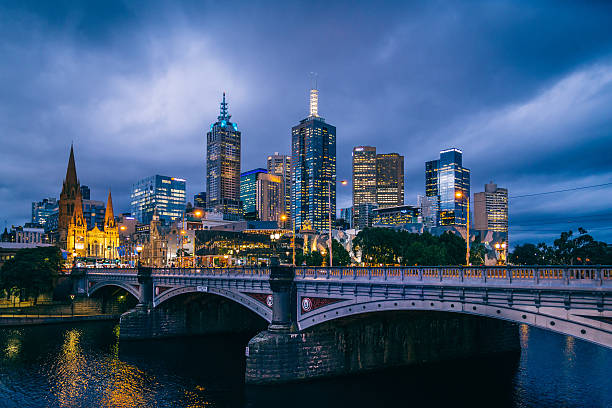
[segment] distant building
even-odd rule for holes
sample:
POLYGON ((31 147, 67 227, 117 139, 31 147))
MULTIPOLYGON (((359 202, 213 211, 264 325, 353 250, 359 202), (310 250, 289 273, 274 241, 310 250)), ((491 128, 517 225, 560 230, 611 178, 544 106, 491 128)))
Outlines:
POLYGON ((96 226, 102 230, 104 226, 105 212, 105 204, 101 201, 86 199, 82 200, 83 211, 83 215, 87 224, 90 229, 96 226))
POLYGON ((169 223, 182 217, 184 211, 186 206, 186 183, 184 179, 159 175, 154 175, 140 180, 133 185, 131 196, 131 214, 143 224, 148 224, 152 221, 153 214, 156 209, 161 220, 169 223))
POLYGON ((85 185, 81 185, 80 188, 81 193, 83 201, 84 200, 90 200, 91 198, 90 189, 89 187, 85 185))
POLYGON ((245 218, 250 220, 271 221, 279 221, 285 201, 285 196, 282 187, 282 178, 268 173, 266 169, 258 168, 241 174, 241 197, 245 218))
POLYGON ((344 208, 340 210, 340 217, 346 221, 346 222, 349 226, 349 228, 353 228, 353 207, 347 207, 349 208, 344 208))
POLYGON ((241 147, 241 133, 238 129, 237 124, 230 121, 231 116, 228 112, 228 105, 225 100, 225 93, 223 93, 223 99, 220 105, 220 114, 215 123, 210 126, 210 130, 207 134, 207 171, 206 175, 207 207, 226 214, 230 218, 239 219, 242 215, 242 204, 240 200, 241 147))
POLYGON ((360 217, 360 212, 361 204, 375 204, 377 201, 377 161, 376 148, 369 146, 358 146, 353 148, 352 157, 352 182, 353 192, 352 196, 353 210, 353 220, 350 221, 351 225, 360 225, 357 221, 360 217))
POLYGON ((374 209, 373 212, 373 226, 400 226, 406 224, 411 224, 420 223, 420 208, 408 205, 402 205, 400 206, 389 207, 374 209))
POLYGON ((31 222, 37 224, 42 225, 47 231, 51 230, 49 228, 51 222, 48 222, 51 217, 59 212, 59 206, 56 198, 46 198, 39 202, 32 202, 32 207, 31 222))
POLYGON ((13 227, 14 235, 14 242, 19 243, 29 243, 34 244, 47 243, 46 235, 45 234, 45 230, 40 226, 30 224, 26 224, 26 226, 21 226, 13 227))
POLYGON ((436 225, 440 226, 461 225, 466 226, 467 222, 467 200, 470 195, 470 170, 462 166, 462 151, 455 148, 440 151, 440 159, 426 162, 425 166, 426 174, 426 196, 436 198, 438 211, 436 225), (461 197, 457 197, 457 193, 461 193, 461 197))
POLYGON ((313 88, 310 92, 310 115, 292 128, 291 187, 291 217, 297 230, 309 224, 311 228, 318 231, 326 229, 328 225, 328 214, 331 210, 333 220, 336 214, 336 127, 327 123, 318 114, 318 90, 313 88))
POLYGON ((376 154, 376 202, 380 208, 391 206, 398 206, 404 204, 404 157, 396 153, 376 154))
POLYGON ((357 217, 353 216, 354 223, 353 228, 360 230, 373 226, 374 221, 375 210, 379 207, 376 203, 362 203, 354 207, 355 211, 358 215, 357 217))
POLYGON ((432 228, 437 225, 438 209, 439 204, 437 196, 427 197, 429 196, 417 195, 417 203, 421 216, 424 227, 428 228, 432 228))
POLYGON ((504 233, 506 237, 505 241, 507 242, 508 226, 508 190, 504 188, 500 188, 491 181, 490 183, 485 185, 485 191, 474 194, 473 206, 474 222, 474 229, 479 230, 486 230, 504 233))
MULTIPOLYGON (((282 184, 281 189, 284 193, 285 199, 281 209, 281 213, 286 215, 289 221, 291 210, 291 157, 288 155, 282 155, 275 151, 274 155, 268 156, 267 167, 268 173, 282 178, 282 184)), ((288 222, 287 225, 291 225, 288 222)))
POLYGON ((193 204, 194 207, 202 208, 206 208, 207 204, 207 197, 206 192, 201 192, 199 193, 194 195, 194 199, 193 204))

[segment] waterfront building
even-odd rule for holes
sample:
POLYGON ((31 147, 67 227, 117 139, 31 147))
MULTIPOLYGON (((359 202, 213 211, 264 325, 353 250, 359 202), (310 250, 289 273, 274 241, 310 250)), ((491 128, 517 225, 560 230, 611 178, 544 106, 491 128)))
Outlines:
POLYGON ((285 196, 282 187, 282 177, 267 173, 267 169, 259 168, 241 174, 241 200, 243 204, 245 219, 265 221, 279 221, 285 200, 285 196))
POLYGON ((230 219, 239 219, 242 215, 242 204, 240 200, 241 140, 241 134, 236 123, 230 121, 231 116, 228 112, 228 104, 225 99, 225 93, 223 93, 223 99, 220 105, 220 114, 215 123, 210 126, 210 130, 207 134, 207 171, 206 175, 207 207, 222 212, 230 219))
POLYGON ((392 206, 399 206, 404 204, 404 156, 394 153, 376 154, 376 202, 380 208, 392 206))
POLYGON ((186 181, 183 179, 160 175, 154 175, 140 180, 133 185, 131 196, 131 214, 143 224, 148 224, 152 221, 153 214, 156 209, 161 220, 167 223, 171 222, 182 217, 186 206, 186 181))
MULTIPOLYGON (((376 148, 371 146, 358 146, 353 148, 352 155, 352 180, 353 192, 352 196, 353 210, 353 219, 350 225, 362 225, 362 222, 357 222, 360 218, 360 214, 361 204, 373 204, 377 202, 377 161, 376 148)), ((370 219, 367 216, 361 221, 370 219)))
POLYGON ((56 198, 45 198, 39 202, 32 202, 32 207, 31 222, 37 224, 42 225, 48 232, 52 223, 49 219, 59 212, 59 207, 58 202, 56 198))
POLYGON ((206 196, 207 198, 206 192, 201 192, 199 193, 194 195, 194 197, 193 206, 199 208, 206 208, 207 204, 206 196))
POLYGON ((425 166, 426 174, 426 196, 435 198, 438 210, 436 226, 459 225, 466 226, 467 222, 467 199, 470 195, 470 170, 464 167, 462 163, 462 151, 455 148, 440 151, 440 159, 426 162, 425 166), (460 191, 461 197, 456 196, 460 191))
POLYGON ((507 242, 508 226, 508 190, 505 188, 501 188, 491 181, 491 182, 485 185, 485 191, 474 194, 473 206, 474 222, 474 229, 479 230, 486 230, 503 233, 506 237, 505 242, 507 242))
POLYGON ((400 206, 386 207, 373 210, 373 226, 399 226, 407 224, 414 224, 420 222, 420 211, 418 207, 407 205, 402 205, 400 206))
POLYGON ((336 211, 336 128, 318 115, 318 90, 313 88, 310 92, 310 115, 292 128, 291 185, 291 216, 296 230, 300 229, 308 223, 313 230, 320 231, 327 229, 328 225, 328 212, 331 211, 332 219, 335 219, 336 211))
POLYGON ((358 204, 354 208, 355 212, 358 216, 353 215, 354 222, 352 227, 358 230, 361 230, 365 228, 373 226, 374 215, 374 211, 379 207, 376 203, 371 203, 367 202, 358 204))
MULTIPOLYGON (((287 221, 289 221, 291 209, 291 158, 289 155, 285 155, 275 152, 274 155, 268 156, 267 165, 268 173, 282 178, 282 184, 281 189, 284 193, 285 198, 281 209, 281 213, 287 216, 287 221)), ((291 225, 288 222, 287 225, 291 225)))

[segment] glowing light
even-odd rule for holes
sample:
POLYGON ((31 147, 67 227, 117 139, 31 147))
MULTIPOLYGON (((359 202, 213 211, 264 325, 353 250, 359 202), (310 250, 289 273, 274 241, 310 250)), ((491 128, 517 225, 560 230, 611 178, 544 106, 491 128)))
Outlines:
POLYGON ((120 228, 120 230, 124 231, 128 228, 124 225, 121 225, 120 228))
POLYGON ((456 199, 457 198, 461 198, 463 197, 463 193, 461 191, 457 191, 455 194, 456 199))
POLYGON ((310 92, 310 116, 316 117, 320 116, 318 114, 318 90, 316 89, 311 89, 310 92))
POLYGON ((136 249, 139 254, 142 250, 143 248, 141 245, 137 245, 139 246, 136 246, 136 249))

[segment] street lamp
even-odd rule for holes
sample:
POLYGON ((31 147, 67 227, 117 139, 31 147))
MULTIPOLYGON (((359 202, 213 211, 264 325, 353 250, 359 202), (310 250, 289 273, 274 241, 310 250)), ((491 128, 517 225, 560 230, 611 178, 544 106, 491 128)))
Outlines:
POLYGON ((470 265, 469 259, 470 261, 470 232, 469 228, 470 226, 470 219, 469 214, 470 216, 469 201, 469 195, 465 195, 460 191, 455 192, 455 197, 461 199, 461 198, 465 198, 467 207, 466 228, 466 266, 470 265))
POLYGON ((71 316, 74 317, 74 304, 75 294, 73 293, 70 294, 71 304, 71 316))
POLYGON ((142 245, 138 245, 136 246, 137 256, 137 266, 139 269, 140 265, 140 254, 143 248, 142 245))
MULTIPOLYGON (((332 240, 332 234, 331 211, 331 181, 328 181, 328 209, 329 235, 329 239, 328 243, 329 247, 329 267, 333 266, 332 240)), ((336 181, 336 183, 340 183, 342 185, 346 185, 348 184, 347 180, 343 180, 339 181, 336 181)))
POLYGON ((505 263, 505 253, 507 245, 505 241, 501 243, 498 242, 494 244, 498 257, 497 255, 497 264, 500 265, 504 265, 505 263))

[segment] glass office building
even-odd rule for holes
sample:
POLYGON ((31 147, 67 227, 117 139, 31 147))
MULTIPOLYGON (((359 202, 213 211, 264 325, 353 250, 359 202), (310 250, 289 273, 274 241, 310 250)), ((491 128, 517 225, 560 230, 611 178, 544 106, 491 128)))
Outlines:
POLYGON ((404 157, 396 153, 376 154, 376 178, 377 182, 376 201, 381 208, 392 206, 400 206, 404 204, 404 157))
POLYGON ((59 210, 59 204, 56 198, 46 198, 39 202, 32 202, 31 222, 35 224, 41 225, 46 229, 44 230, 49 230, 50 218, 54 216, 54 214, 57 219, 57 214, 59 210))
POLYGON ((267 170, 262 168, 258 168, 241 174, 241 197, 245 218, 249 220, 272 221, 280 221, 281 210, 284 204, 285 198, 282 188, 282 178, 273 174, 269 174, 267 170))
POLYGON ((236 123, 230 121, 231 116, 228 112, 228 104, 225 99, 225 93, 223 93, 223 99, 220 105, 220 114, 217 121, 210 126, 210 130, 207 134, 207 176, 206 180, 207 198, 207 207, 224 213, 230 219, 239 218, 242 214, 242 204, 240 200, 241 141, 241 134, 236 123))
POLYGON ((268 173, 282 178, 282 191, 284 191, 285 199, 281 209, 281 213, 286 215, 289 219, 291 210, 291 181, 290 177, 291 171, 291 158, 289 155, 285 155, 275 152, 275 154, 268 157, 267 167, 268 173))
POLYGON ((159 175, 144 178, 133 185, 131 196, 131 210, 134 217, 144 224, 149 224, 156 208, 160 219, 168 223, 182 217, 186 206, 186 181, 183 179, 159 175))
POLYGON ((316 231, 322 231, 328 229, 328 213, 331 209, 332 221, 335 219, 336 207, 336 127, 327 123, 318 114, 318 92, 315 88, 310 90, 310 115, 292 128, 292 141, 291 174, 292 181, 291 196, 291 214, 296 230, 308 225, 316 231), (331 199, 331 208, 329 204, 331 199))
POLYGON ((426 162, 425 168, 426 172, 426 196, 431 197, 435 197, 437 204, 436 225, 440 226, 449 225, 459 225, 466 226, 467 222, 467 200, 470 195, 470 170, 462 166, 462 151, 455 148, 440 151, 440 159, 426 162), (461 197, 457 197, 457 192, 461 192, 461 197))
POLYGON ((363 224, 357 221, 360 220, 360 212, 362 208, 361 204, 375 204, 377 199, 377 165, 376 148, 371 146, 358 146, 353 148, 352 156, 352 160, 353 214, 353 219, 349 224, 358 226, 363 229, 363 224))
POLYGON ((474 228, 478 230, 486 230, 503 233, 506 237, 505 241, 507 242, 508 228, 508 190, 504 188, 499 187, 492 181, 485 185, 485 192, 474 193, 473 215, 474 213, 474 228))

